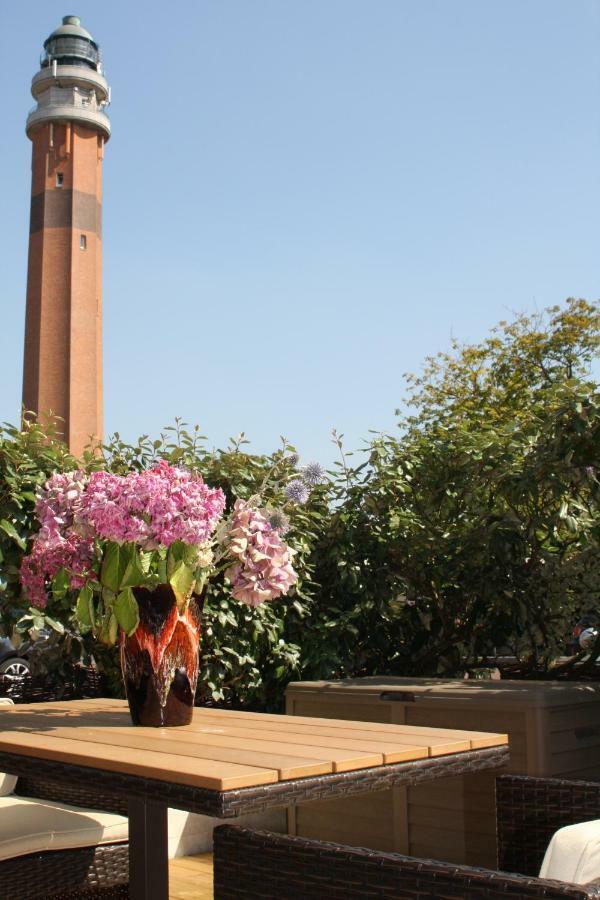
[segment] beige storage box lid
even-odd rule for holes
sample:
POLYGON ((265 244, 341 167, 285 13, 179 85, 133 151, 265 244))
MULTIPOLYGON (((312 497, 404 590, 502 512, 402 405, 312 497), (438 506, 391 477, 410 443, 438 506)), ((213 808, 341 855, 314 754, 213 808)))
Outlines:
POLYGON ((573 682, 498 680, 469 680, 373 676, 364 678, 330 681, 290 682, 287 690, 295 693, 299 691, 318 692, 326 695, 349 694, 364 696, 375 696, 383 702, 411 702, 418 697, 419 702, 438 700, 467 701, 471 704, 481 703, 486 706, 499 704, 506 707, 523 706, 553 707, 585 703, 598 703, 600 696, 600 684, 583 682, 573 682))

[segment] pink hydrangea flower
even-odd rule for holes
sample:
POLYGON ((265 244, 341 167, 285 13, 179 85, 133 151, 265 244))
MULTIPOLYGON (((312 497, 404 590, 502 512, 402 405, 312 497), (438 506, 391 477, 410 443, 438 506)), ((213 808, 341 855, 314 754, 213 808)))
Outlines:
POLYGON ((88 477, 81 471, 62 474, 54 474, 46 483, 38 496, 35 509, 41 527, 33 542, 31 553, 23 558, 20 574, 21 583, 26 591, 32 605, 42 608, 46 606, 47 598, 45 587, 46 579, 52 579, 62 568, 67 572, 71 588, 75 589, 84 585, 90 576, 93 556, 93 540, 75 522, 81 511, 81 504, 88 477))
POLYGON ((298 577, 292 566, 292 559, 294 552, 284 541, 261 512, 241 500, 236 500, 228 534, 229 546, 229 553, 235 560, 225 573, 232 586, 232 595, 235 599, 255 608, 266 601, 272 600, 286 593, 296 582, 298 577))
POLYGON ((93 528, 98 537, 119 543, 135 542, 148 551, 161 545, 167 547, 177 540, 190 545, 200 545, 207 541, 223 514, 225 506, 225 497, 221 489, 210 489, 199 476, 161 461, 153 469, 121 477, 105 472, 93 472, 82 502, 81 513, 83 520, 93 528))
POLYGON ((35 512, 41 526, 39 536, 43 540, 53 542, 63 539, 68 529, 72 527, 76 518, 80 513, 83 494, 87 483, 87 476, 83 471, 79 470, 68 473, 57 473, 48 480, 38 495, 35 508, 35 512))
POLYGON ((224 511, 225 497, 221 489, 210 489, 199 476, 161 461, 152 470, 120 476, 101 471, 95 472, 88 478, 82 471, 54 475, 47 481, 36 502, 36 514, 41 526, 33 541, 31 553, 22 560, 21 581, 33 605, 44 607, 47 602, 45 583, 63 569, 67 571, 72 589, 82 587, 92 574, 95 539, 136 543, 146 550, 169 546, 177 540, 193 546, 206 544, 224 511))
POLYGON ((47 604, 46 579, 51 579, 63 568, 68 574, 70 588, 75 590, 84 586, 92 574, 91 565, 93 557, 93 542, 84 540, 73 534, 71 538, 52 544, 42 539, 35 538, 31 553, 23 558, 20 573, 21 582, 32 605, 43 609, 47 604))

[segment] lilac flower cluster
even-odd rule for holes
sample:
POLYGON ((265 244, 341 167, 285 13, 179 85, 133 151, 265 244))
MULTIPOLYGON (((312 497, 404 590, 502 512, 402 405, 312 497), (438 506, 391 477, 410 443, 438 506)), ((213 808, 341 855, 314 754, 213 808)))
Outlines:
POLYGON ((254 607, 285 594, 297 580, 297 575, 292 566, 293 552, 281 539, 279 534, 260 511, 241 500, 236 500, 228 533, 229 553, 236 561, 224 572, 232 586, 232 595, 235 599, 248 605, 254 607))
POLYGON ((201 545, 207 541, 223 514, 225 506, 225 497, 222 490, 209 488, 199 476, 161 461, 152 469, 122 477, 101 471, 92 474, 82 502, 82 517, 94 530, 98 537, 119 543, 135 542, 145 550, 151 550, 161 546, 167 547, 177 540, 190 545, 201 545))
POLYGON ((38 496, 35 509, 41 528, 34 540, 31 553, 23 559, 20 576, 21 582, 27 593, 32 605, 42 608, 46 606, 47 598, 45 587, 46 578, 51 579, 63 568, 68 574, 71 589, 83 587, 90 575, 93 556, 93 541, 79 520, 87 479, 85 473, 79 471, 52 475, 38 496))

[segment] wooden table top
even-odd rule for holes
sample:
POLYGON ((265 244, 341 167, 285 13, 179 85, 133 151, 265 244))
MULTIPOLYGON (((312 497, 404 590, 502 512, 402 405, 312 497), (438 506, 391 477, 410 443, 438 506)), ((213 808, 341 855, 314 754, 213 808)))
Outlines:
POLYGON ((220 791, 259 786, 309 776, 348 772, 387 764, 413 761, 508 744, 508 735, 446 729, 196 708, 191 725, 172 728, 144 728, 132 726, 126 702, 118 700, 98 699, 0 707, 0 751, 37 758, 220 791))

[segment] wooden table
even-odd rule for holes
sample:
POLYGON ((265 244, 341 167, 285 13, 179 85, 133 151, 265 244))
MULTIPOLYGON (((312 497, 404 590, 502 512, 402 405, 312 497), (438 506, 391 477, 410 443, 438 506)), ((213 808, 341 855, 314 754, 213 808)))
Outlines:
POLYGON ((126 702, 116 700, 89 700, 20 705, 0 711, 0 770, 25 776, 33 774, 86 787, 92 778, 97 787, 129 799, 130 893, 132 900, 164 900, 168 897, 167 808, 172 807, 227 819, 271 807, 380 790, 396 785, 497 767, 508 759, 507 735, 444 729, 215 710, 196 708, 190 726, 168 729, 132 727, 126 702))

